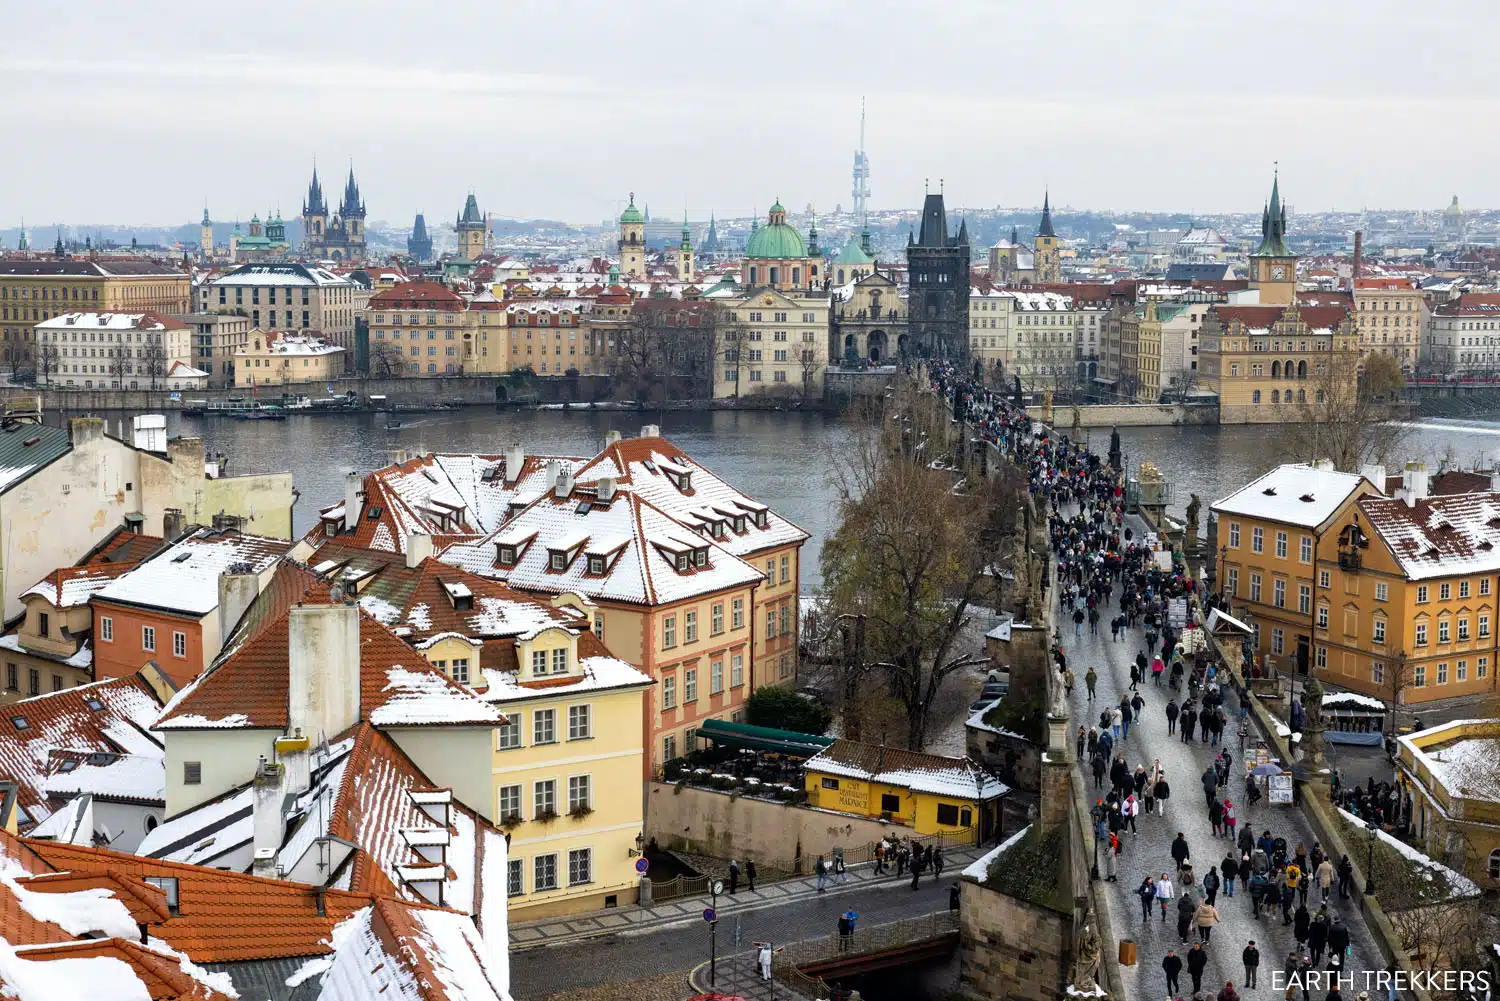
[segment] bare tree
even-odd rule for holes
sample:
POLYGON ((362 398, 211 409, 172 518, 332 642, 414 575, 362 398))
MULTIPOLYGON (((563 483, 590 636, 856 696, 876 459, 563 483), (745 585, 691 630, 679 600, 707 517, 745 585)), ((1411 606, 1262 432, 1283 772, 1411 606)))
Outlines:
POLYGON ((716 367, 722 360, 722 339, 726 316, 716 303, 645 298, 637 301, 632 308, 630 322, 617 334, 618 356, 615 368, 620 389, 643 403, 663 403, 673 399, 712 399, 716 367))
POLYGON ((380 377, 388 378, 401 375, 405 366, 405 360, 399 348, 381 340, 374 343, 371 349, 371 358, 376 372, 380 377))
POLYGON ((803 398, 810 398, 816 395, 815 385, 818 374, 823 367, 814 348, 804 343, 799 353, 798 357, 801 380, 801 390, 803 398))
POLYGON ((1389 355, 1371 354, 1366 362, 1355 347, 1333 352, 1314 363, 1305 389, 1300 389, 1297 405, 1300 422, 1287 424, 1284 445, 1289 455, 1303 462, 1329 458, 1339 470, 1357 472, 1367 461, 1383 464, 1398 458, 1398 448, 1410 433, 1408 428, 1394 420, 1403 413, 1396 396, 1403 382, 1399 366, 1389 355))
POLYGON ((124 383, 124 377, 128 368, 126 357, 129 348, 110 348, 107 364, 107 372, 111 380, 111 388, 121 388, 124 383))
POLYGON ((157 383, 159 379, 165 376, 167 369, 167 356, 163 346, 159 340, 154 340, 142 349, 142 372, 150 378, 150 385, 152 389, 157 388, 157 383))
POLYGON ((863 622, 862 653, 851 668, 869 672, 855 679, 858 693, 842 707, 855 733, 861 730, 861 711, 882 713, 878 692, 869 690, 879 676, 885 696, 904 708, 907 746, 919 750, 927 743, 929 716, 948 676, 985 660, 963 643, 973 607, 988 591, 987 572, 999 547, 999 512, 1007 507, 988 496, 1000 479, 966 480, 950 465, 948 414, 939 402, 908 384, 889 396, 869 401, 862 417, 869 423, 868 432, 855 436, 833 479, 839 495, 840 525, 822 550, 826 614, 836 621, 863 622))
POLYGON ((50 382, 50 377, 60 369, 60 351, 54 344, 45 344, 38 347, 37 358, 37 364, 41 382, 45 384, 50 382))

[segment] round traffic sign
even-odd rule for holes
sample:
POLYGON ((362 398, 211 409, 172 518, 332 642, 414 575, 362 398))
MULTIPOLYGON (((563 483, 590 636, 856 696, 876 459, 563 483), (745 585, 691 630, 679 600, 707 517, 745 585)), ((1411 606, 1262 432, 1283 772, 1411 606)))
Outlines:
POLYGON ((641 874, 645 874, 649 868, 649 861, 643 857, 636 860, 635 867, 636 871, 641 874))
POLYGON ((706 907, 703 912, 703 919, 707 922, 713 923, 716 919, 716 910, 712 907, 706 907))

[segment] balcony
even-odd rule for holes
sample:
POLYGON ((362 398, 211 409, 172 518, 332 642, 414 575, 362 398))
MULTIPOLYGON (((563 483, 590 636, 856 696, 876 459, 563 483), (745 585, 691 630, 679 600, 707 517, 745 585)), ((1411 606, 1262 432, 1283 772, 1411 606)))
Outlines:
POLYGON ((1362 555, 1357 551, 1340 551, 1338 554, 1338 564, 1341 569, 1352 572, 1359 572, 1362 568, 1362 555))

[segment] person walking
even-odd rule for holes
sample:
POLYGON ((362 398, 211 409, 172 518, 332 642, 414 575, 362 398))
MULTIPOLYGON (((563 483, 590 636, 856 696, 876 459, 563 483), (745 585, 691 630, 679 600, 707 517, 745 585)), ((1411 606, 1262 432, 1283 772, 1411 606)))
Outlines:
POLYGON ((1338 885, 1340 898, 1346 900, 1350 898, 1353 885, 1352 881, 1353 875, 1352 865, 1347 854, 1343 854, 1337 867, 1338 885))
POLYGON ((1339 915, 1335 915, 1332 919, 1329 929, 1327 941, 1328 957, 1328 968, 1342 970, 1348 954, 1351 934, 1339 915))
POLYGON ((1220 869, 1227 898, 1234 898, 1235 884, 1239 870, 1239 861, 1235 856, 1232 848, 1226 854, 1220 865, 1220 869))
POLYGON ((1208 955, 1201 941, 1193 944, 1188 954, 1187 961, 1187 966, 1192 982, 1192 989, 1195 994, 1202 990, 1202 977, 1208 961, 1208 955))
POLYGON ((896 851, 896 875, 898 879, 904 875, 909 859, 909 851, 904 841, 898 843, 896 851))
POLYGON ((1213 904, 1206 900, 1197 907, 1194 920, 1197 926, 1200 942, 1206 945, 1209 941, 1213 927, 1220 921, 1220 916, 1213 904))
POLYGON ((1218 890, 1221 884, 1218 870, 1210 864, 1202 880, 1202 884, 1205 894, 1206 902, 1211 905, 1215 904, 1218 890))
POLYGON ((1244 972, 1243 983, 1247 989, 1255 989, 1257 985, 1257 976, 1260 959, 1260 954, 1254 939, 1250 939, 1242 954, 1242 964, 1244 972))
MULTIPOLYGON (((1119 706, 1112 710, 1110 715, 1111 731, 1114 738, 1117 741, 1121 739, 1121 731, 1122 725, 1129 726, 1124 721, 1124 714, 1119 706)), ((1124 733, 1128 738, 1128 728, 1124 733)))
POLYGON ((1165 712, 1168 723, 1168 734, 1171 735, 1175 733, 1180 710, 1174 698, 1169 700, 1165 708, 1165 712))
POLYGON ((729 894, 736 895, 739 882, 741 870, 737 860, 731 859, 728 869, 729 879, 729 894))
POLYGON ((1164 871, 1155 882, 1155 898, 1159 902, 1161 914, 1161 922, 1165 923, 1167 915, 1168 902, 1174 897, 1173 886, 1168 874, 1164 871))
MULTIPOLYGON (((1209 811, 1212 818, 1213 809, 1216 805, 1220 807, 1220 815, 1222 815, 1222 805, 1217 802, 1217 776, 1212 766, 1208 766, 1200 777, 1200 782, 1205 794, 1205 806, 1209 811)), ((1218 833, 1217 826, 1214 833, 1218 833)))
POLYGON ((1091 762, 1091 770, 1094 776, 1094 789, 1097 790, 1101 787, 1106 768, 1104 755, 1096 753, 1091 762))
POLYGON ((1185 889, 1178 899, 1177 910, 1177 931, 1180 942, 1185 945, 1188 939, 1188 935, 1195 917, 1197 904, 1189 890, 1185 889))
POLYGON ((1184 832, 1179 831, 1171 844, 1170 853, 1180 870, 1185 861, 1191 856, 1184 832))
POLYGON ((1152 904, 1156 897, 1156 885, 1148 874, 1143 880, 1136 892, 1141 908, 1143 924, 1148 922, 1152 909, 1152 904))
POLYGON ((757 870, 754 860, 747 860, 745 868, 745 872, 747 880, 747 885, 749 892, 753 893, 755 890, 755 884, 757 876, 757 870))
POLYGON ((1185 743, 1190 743, 1192 739, 1194 724, 1197 718, 1197 714, 1189 702, 1182 710, 1179 717, 1179 725, 1181 741, 1185 743))
POLYGON ((769 982, 772 978, 772 947, 770 943, 759 943, 757 949, 757 959, 762 980, 769 982))
POLYGON ((1324 857, 1317 867, 1315 874, 1321 894, 1321 902, 1326 905, 1329 901, 1334 883, 1336 874, 1335 867, 1329 858, 1324 857))
POLYGON ((1227 797, 1223 800, 1223 821, 1226 836, 1233 840, 1236 835, 1237 815, 1232 801, 1227 797))
POLYGON ((1154 786, 1154 790, 1158 816, 1165 816, 1165 804, 1170 795, 1170 788, 1164 773, 1161 769, 1158 761, 1158 772, 1159 776, 1154 786))
POLYGON ((922 851, 919 847, 911 852, 910 869, 912 876, 911 889, 914 891, 918 889, 920 876, 925 863, 922 851))
POLYGON ((1087 693, 1087 701, 1093 701, 1096 696, 1096 685, 1098 677, 1097 673, 1091 664, 1084 677, 1087 693))
POLYGON ((843 852, 841 848, 836 848, 834 856, 833 866, 835 879, 838 883, 843 884, 847 882, 847 872, 843 852))
POLYGON ((934 877, 940 879, 944 868, 945 864, 941 848, 939 847, 933 850, 932 862, 934 877))
POLYGON ((1065 695, 1070 697, 1075 683, 1075 679, 1074 672, 1070 669, 1064 671, 1063 676, 1065 687, 1065 695))
POLYGON ((839 944, 839 951, 844 952, 849 951, 851 946, 858 914, 851 907, 838 918, 839 944))
POLYGON ((1310 933, 1310 915, 1305 906, 1299 905, 1294 913, 1293 928, 1294 936, 1300 949, 1308 945, 1310 933))
POLYGON ((1107 872, 1106 881, 1113 882, 1118 882, 1118 869, 1120 857, 1123 852, 1118 830, 1110 833, 1106 858, 1106 864, 1107 872))
POLYGON ((1211 798, 1208 804, 1208 810, 1213 836, 1218 837, 1222 834, 1223 824, 1223 808, 1221 803, 1215 798, 1211 798))
MULTIPOLYGON (((1315 966, 1321 962, 1324 951, 1327 946, 1330 929, 1326 916, 1321 912, 1308 925, 1305 934, 1299 941, 1305 938, 1312 962, 1315 966)), ((1299 914, 1303 909, 1299 908, 1299 914)))
POLYGON ((816 886, 816 890, 820 893, 825 892, 828 873, 828 869, 827 864, 823 856, 820 854, 815 864, 816 886))
POLYGON ((1162 962, 1162 966, 1166 979, 1167 995, 1174 998, 1180 990, 1179 979, 1183 964, 1182 959, 1176 955, 1175 950, 1169 948, 1162 962))

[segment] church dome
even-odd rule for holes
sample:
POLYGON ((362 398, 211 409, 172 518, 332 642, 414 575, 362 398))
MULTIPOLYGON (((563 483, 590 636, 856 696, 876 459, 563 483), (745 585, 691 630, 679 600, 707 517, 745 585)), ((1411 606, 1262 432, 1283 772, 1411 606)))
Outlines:
POLYGON ((840 264, 873 264, 874 258, 863 250, 858 237, 851 235, 834 262, 840 264))
POLYGON ((1464 213, 1456 194, 1452 196, 1450 204, 1444 211, 1443 215, 1448 218, 1461 217, 1464 213))
POLYGON ((804 259, 808 257, 806 244, 801 234, 786 222, 786 211, 778 201, 770 210, 768 224, 753 231, 746 245, 744 257, 759 259, 804 259))
POLYGON ((620 224, 640 224, 644 222, 643 217, 640 211, 634 204, 632 191, 629 204, 619 218, 620 224))

